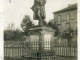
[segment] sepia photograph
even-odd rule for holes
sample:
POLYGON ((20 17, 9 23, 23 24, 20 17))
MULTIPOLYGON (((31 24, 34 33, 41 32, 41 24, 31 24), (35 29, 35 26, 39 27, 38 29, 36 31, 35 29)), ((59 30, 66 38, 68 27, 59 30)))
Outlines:
POLYGON ((4 3, 4 13, 3 11, 4 19, 4 30, 3 28, 4 36, 4 54, 4 60, 78 60, 78 47, 77 43, 78 39, 77 40, 78 33, 77 20, 78 9, 78 5, 77 0, 5 0, 4 3))

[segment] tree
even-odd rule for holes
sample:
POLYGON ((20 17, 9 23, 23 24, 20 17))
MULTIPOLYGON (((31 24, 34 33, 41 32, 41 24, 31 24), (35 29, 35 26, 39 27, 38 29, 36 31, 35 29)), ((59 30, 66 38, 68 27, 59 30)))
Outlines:
POLYGON ((49 26, 55 30, 54 37, 55 35, 55 37, 59 35, 59 30, 57 25, 55 21, 54 23, 53 20, 51 20, 48 22, 48 26, 49 26))
POLYGON ((4 40, 11 40, 15 41, 20 40, 25 40, 25 36, 21 30, 17 29, 15 30, 4 30, 4 40))
POLYGON ((43 20, 43 25, 48 25, 46 21, 47 20, 43 20))
MULTIPOLYGON (((58 36, 58 38, 65 39, 67 39, 68 43, 68 46, 71 46, 71 40, 74 36, 74 30, 70 27, 66 30, 62 32, 60 32, 56 23, 57 22, 53 22, 53 20, 50 20, 48 23, 48 25, 54 29, 55 31, 54 37, 55 35, 55 37, 58 36)), ((77 28, 75 32, 77 33, 77 28)))
POLYGON ((22 31, 27 31, 29 28, 33 26, 33 24, 29 16, 30 15, 25 15, 25 16, 22 21, 21 24, 21 28, 24 30, 22 31))
POLYGON ((73 36, 74 30, 69 27, 66 31, 65 29, 64 38, 68 40, 68 46, 71 46, 71 39, 72 39, 74 35, 73 36))
POLYGON ((7 30, 14 30, 15 29, 14 25, 15 27, 14 23, 9 23, 7 27, 7 30))
POLYGON ((4 30, 4 40, 12 40, 14 35, 13 31, 11 30, 4 30))
POLYGON ((74 30, 69 27, 69 28, 64 31, 58 34, 60 35, 58 37, 63 39, 67 39, 68 43, 68 46, 71 46, 71 39, 73 38, 74 34, 74 30))
POLYGON ((30 27, 34 26, 34 25, 31 20, 29 16, 30 15, 25 15, 21 23, 21 28, 23 29, 24 33, 28 34, 28 31, 30 27))
POLYGON ((8 28, 4 30, 4 40, 9 40, 13 39, 14 33, 13 34, 14 27, 14 23, 9 23, 7 27, 8 28))
POLYGON ((14 27, 14 24, 9 24, 7 28, 7 29, 4 30, 4 40, 15 40, 13 41, 18 40, 24 40, 25 38, 25 37, 23 33, 20 29, 16 28, 17 29, 12 28, 14 27))

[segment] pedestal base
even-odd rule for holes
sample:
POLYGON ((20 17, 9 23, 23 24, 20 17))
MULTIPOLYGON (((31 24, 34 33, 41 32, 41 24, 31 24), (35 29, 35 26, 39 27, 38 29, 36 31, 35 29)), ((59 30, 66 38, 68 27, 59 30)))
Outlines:
MULTIPOLYGON (((37 26, 39 27, 34 27, 29 29, 30 36, 30 40, 29 41, 31 44, 31 48, 32 52, 35 52, 34 56, 35 55, 37 57, 42 57, 42 55, 45 55, 49 53, 49 56, 51 54, 53 50, 52 51, 52 47, 55 45, 53 44, 54 38, 54 30, 51 28, 47 26, 37 26)), ((39 60, 37 59, 41 60, 41 58, 36 59, 39 60)))

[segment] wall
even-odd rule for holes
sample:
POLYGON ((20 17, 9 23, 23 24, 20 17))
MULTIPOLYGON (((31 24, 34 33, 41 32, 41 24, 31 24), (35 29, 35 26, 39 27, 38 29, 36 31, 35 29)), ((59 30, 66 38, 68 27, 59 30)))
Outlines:
MULTIPOLYGON (((63 31, 67 29, 67 24, 66 23, 70 23, 71 28, 75 30, 76 30, 77 24, 77 10, 75 9, 76 10, 64 11, 66 12, 55 13, 54 16, 54 21, 58 23, 56 24, 58 24, 62 27, 61 28, 60 27, 61 31, 63 31), (67 14, 70 14, 70 20, 68 22, 67 18, 67 14), (58 16, 61 15, 61 20, 62 21, 58 22, 58 16)), ((70 24, 68 24, 68 25, 69 25, 70 24)))

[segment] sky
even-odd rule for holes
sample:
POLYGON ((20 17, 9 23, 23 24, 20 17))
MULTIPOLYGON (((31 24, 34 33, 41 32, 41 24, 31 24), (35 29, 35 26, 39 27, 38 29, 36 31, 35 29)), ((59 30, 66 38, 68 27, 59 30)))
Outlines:
MULTIPOLYGON (((31 18, 33 22, 37 24, 38 23, 34 20, 33 19, 33 11, 29 8, 31 8, 34 2, 34 0, 5 0, 4 3, 4 28, 7 27, 9 23, 14 23, 16 28, 17 28, 17 27, 21 29, 20 26, 21 22, 25 15, 30 15, 30 19, 31 18)), ((46 15, 46 19, 44 19, 48 22, 50 19, 54 19, 53 11, 54 12, 64 8, 68 6, 68 4, 73 4, 77 3, 77 0, 47 0, 45 7, 46 15)))

